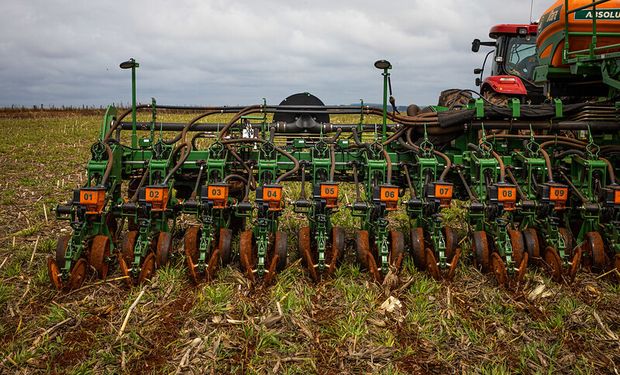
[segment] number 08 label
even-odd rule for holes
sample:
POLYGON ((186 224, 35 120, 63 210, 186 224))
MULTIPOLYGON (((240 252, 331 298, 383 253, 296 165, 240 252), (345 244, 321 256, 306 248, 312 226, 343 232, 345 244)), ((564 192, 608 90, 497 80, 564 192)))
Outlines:
POLYGON ((498 201, 503 202, 512 202, 516 201, 516 187, 499 187, 498 190, 498 201))

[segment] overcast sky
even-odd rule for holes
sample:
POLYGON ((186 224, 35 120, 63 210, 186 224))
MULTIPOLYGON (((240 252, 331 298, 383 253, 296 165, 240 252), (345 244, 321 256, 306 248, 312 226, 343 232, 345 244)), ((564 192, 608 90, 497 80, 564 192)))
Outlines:
MULTIPOLYGON (((309 91, 329 104, 351 104, 362 98, 367 102, 380 102, 382 85, 380 74, 373 66, 375 59, 388 59, 393 65, 392 75, 394 94, 399 105, 436 103, 439 91, 448 88, 473 88, 473 69, 479 66, 484 55, 470 52, 472 38, 487 38, 489 27, 496 23, 528 23, 530 15, 530 0, 374 0, 340 1, 332 0, 290 1, 274 0, 249 1, 219 0, 148 0, 125 1, 3 0, 0 21, 0 106, 23 105, 104 105, 130 101, 130 73, 119 69, 118 64, 133 56, 141 65, 138 71, 138 100, 147 103, 153 96, 162 104, 230 105, 259 103, 264 96, 273 105, 292 93, 309 91)), ((534 0, 534 20, 555 1, 549 0, 534 0)))

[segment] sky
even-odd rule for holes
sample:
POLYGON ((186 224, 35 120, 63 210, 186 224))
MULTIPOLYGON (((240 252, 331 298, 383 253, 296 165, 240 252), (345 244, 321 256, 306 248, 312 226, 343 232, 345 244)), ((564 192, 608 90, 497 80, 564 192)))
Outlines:
MULTIPOLYGON (((244 105, 260 103, 264 97, 272 105, 294 93, 310 92, 329 104, 345 104, 381 101, 382 85, 381 74, 372 64, 379 59, 388 59, 392 65, 392 85, 398 105, 435 104, 440 91, 450 88, 474 88, 473 69, 481 65, 484 54, 470 52, 473 38, 487 39, 490 26, 499 23, 528 23, 530 18, 530 0, 393 0, 389 1, 281 0, 242 1, 228 0, 127 0, 123 1, 1 0, 0 25, 0 106, 65 105, 105 106, 112 103, 128 103, 131 98, 130 72, 119 69, 119 63, 133 56, 140 64, 138 71, 138 102, 147 103, 154 96, 160 104, 193 105, 244 105)), ((533 18, 538 19, 554 0, 534 0, 533 18)))

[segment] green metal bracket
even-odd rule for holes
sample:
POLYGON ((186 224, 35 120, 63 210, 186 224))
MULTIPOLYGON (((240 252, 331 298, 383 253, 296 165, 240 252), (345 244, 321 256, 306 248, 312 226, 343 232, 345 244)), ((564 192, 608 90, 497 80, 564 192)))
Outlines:
POLYGON ((484 100, 481 98, 479 98, 475 100, 475 105, 476 117, 477 119, 481 119, 484 118, 485 114, 484 105, 484 100))
POLYGON ((562 118, 564 117, 563 108, 563 104, 561 100, 559 99, 554 99, 555 111, 555 117, 558 118, 562 118))
POLYGON ((521 114, 521 104, 520 100, 516 98, 512 98, 509 102, 508 104, 512 111, 512 118, 516 119, 520 118, 521 114))

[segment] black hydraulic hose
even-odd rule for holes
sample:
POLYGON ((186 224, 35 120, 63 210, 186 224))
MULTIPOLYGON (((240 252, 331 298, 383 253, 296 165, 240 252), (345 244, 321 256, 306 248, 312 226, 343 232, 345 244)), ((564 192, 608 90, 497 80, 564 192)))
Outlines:
POLYGON ((342 127, 338 127, 336 130, 336 134, 330 139, 330 143, 336 143, 341 134, 343 130, 342 127))
MULTIPOLYGON (((291 170, 278 177, 275 182, 278 183, 296 173, 300 169, 300 164, 298 160, 292 155, 283 149, 275 145, 274 146, 274 150, 280 153, 286 157, 293 162, 294 166, 291 170)), ((243 138, 237 139, 224 140, 220 142, 224 144, 245 143, 256 143, 258 142, 263 143, 267 143, 267 141, 262 140, 254 138, 243 138)))
POLYGON ((288 158, 294 163, 294 168, 280 176, 275 180, 276 184, 278 184, 290 176, 294 174, 298 171, 300 167, 300 163, 299 162, 293 155, 282 149, 274 145, 274 149, 288 158))
MULTIPOLYGON (((241 157, 233 148, 228 145, 224 145, 231 154, 243 167, 248 173, 248 184, 250 189, 255 190, 256 188, 255 182, 252 169, 251 168, 241 157)), ((249 191, 248 189, 248 193, 249 195, 249 191)))
POLYGON ((560 171, 559 173, 563 178, 566 182, 580 199, 584 204, 587 204, 591 202, 583 195, 581 193, 567 176, 566 176, 564 172, 560 171))
POLYGON ((107 143, 104 143, 104 144, 108 158, 108 160, 104 174, 101 183, 104 187, 107 183, 113 167, 114 158, 113 153, 110 147, 107 143))
POLYGON ((510 168, 507 168, 506 171, 509 178, 512 182, 517 188, 517 190, 522 201, 523 200, 527 200, 527 197, 523 191, 521 187, 518 183, 512 172, 510 168))
POLYGON ((615 172, 613 166, 608 159, 601 157, 599 157, 599 159, 605 162, 607 166, 609 176, 611 185, 616 185, 616 179, 615 172))
POLYGON ((553 173, 552 169, 553 167, 551 164, 551 157, 550 159, 549 154, 544 148, 540 147, 540 152, 545 160, 545 165, 547 165, 547 175, 549 178, 549 182, 553 182, 553 173))
POLYGON ((387 179, 387 184, 391 184, 392 178, 392 163, 391 158, 388 152, 384 149, 382 149, 382 152, 386 161, 387 167, 386 165, 387 172, 386 181, 387 179))
POLYGON ((244 196, 242 199, 243 202, 247 201, 249 197, 249 180, 244 177, 240 175, 236 174, 231 174, 224 178, 223 182, 227 183, 230 179, 237 179, 241 181, 245 184, 245 191, 244 196))
POLYGON ((583 158, 585 158, 585 152, 583 151, 572 149, 573 150, 568 150, 561 152, 558 153, 554 155, 554 158, 561 159, 562 159, 567 156, 572 155, 577 155, 583 158))
POLYGON ((358 175, 357 171, 357 167, 355 163, 353 163, 353 174, 355 187, 356 195, 356 202, 360 202, 361 200, 361 193, 359 187, 358 175))
POLYGON ((465 178, 461 170, 459 169, 457 169, 457 173, 459 176, 469 196, 471 201, 478 202, 478 198, 477 197, 473 192, 467 183, 465 178))
POLYGON ((334 181, 336 166, 336 157, 335 148, 334 144, 331 144, 330 147, 330 182, 334 181))
MULTIPOLYGON (((439 178, 439 182, 443 182, 447 176, 449 172, 452 167, 452 162, 449 157, 445 154, 439 151, 433 149, 433 153, 438 156, 442 158, 445 162, 445 166, 439 178)), ((412 127, 406 133, 407 142, 405 143, 406 147, 419 152, 421 150, 419 146, 415 145, 412 139, 412 127)))
POLYGON ((357 131, 357 129, 353 128, 350 130, 352 131, 353 139, 355 143, 358 147, 366 147, 369 145, 365 143, 362 143, 359 137, 359 135, 357 131))
POLYGON ((229 130, 241 117, 254 113, 258 111, 263 111, 263 107, 259 105, 252 105, 246 107, 233 116, 233 117, 224 127, 220 132, 218 138, 221 139, 226 136, 229 130))
POLYGON ((407 183, 410 190, 411 199, 415 198, 416 197, 415 192, 415 190, 411 181, 411 180, 408 167, 406 164, 403 164, 403 168, 404 170, 407 183))
MULTIPOLYGON (((171 177, 176 173, 176 172, 185 162, 189 156, 191 152, 183 152, 180 159, 163 180, 163 184, 166 185, 171 177)), ((189 145, 186 143, 179 145, 173 152, 174 155, 182 150, 189 148, 189 145)))
POLYGON ((144 184, 145 183, 147 178, 149 175, 149 170, 147 166, 146 165, 142 176, 137 188, 136 189, 134 193, 130 198, 130 202, 136 202, 138 198, 138 193, 140 189, 144 184))
POLYGON ((305 164, 301 166, 301 179, 300 196, 300 200, 304 200, 306 199, 305 182, 305 164))
POLYGON ((480 147, 479 146, 472 143, 468 143, 467 146, 467 147, 469 150, 477 152, 479 155, 482 154, 482 151, 480 147))
POLYGON ((204 163, 202 164, 201 164, 195 185, 191 195, 190 194, 190 199, 192 199, 192 200, 196 198, 198 190, 204 169, 205 165, 204 163))

